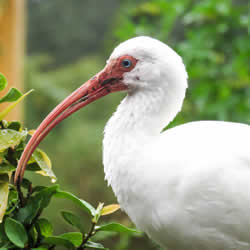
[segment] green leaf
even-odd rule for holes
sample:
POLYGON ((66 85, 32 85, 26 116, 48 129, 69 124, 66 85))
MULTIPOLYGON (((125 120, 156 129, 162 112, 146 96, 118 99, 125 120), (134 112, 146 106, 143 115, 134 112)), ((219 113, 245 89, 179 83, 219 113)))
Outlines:
POLYGON ((4 130, 0 130, 0 152, 3 151, 8 148, 12 146, 18 145, 23 139, 24 141, 27 135, 27 131, 25 130, 24 130, 20 132, 10 129, 2 129, 4 130))
POLYGON ((0 120, 3 120, 6 115, 15 108, 17 104, 18 104, 29 94, 34 90, 31 90, 29 91, 20 97, 19 99, 8 106, 1 112, 0 113, 0 120))
POLYGON ((82 233, 78 232, 68 232, 70 233, 66 233, 59 236, 62 238, 68 240, 76 247, 80 246, 83 240, 83 236, 82 233))
POLYGON ((0 174, 0 183, 9 183, 9 175, 6 173, 2 173, 4 174, 0 174))
POLYGON ((4 128, 8 128, 9 122, 5 120, 1 120, 0 122, 2 129, 4 128))
POLYGON ((68 192, 59 190, 55 195, 55 197, 68 199, 72 201, 78 205, 85 211, 92 216, 95 216, 96 212, 96 210, 92 205, 85 201, 68 192))
POLYGON ((8 241, 8 239, 5 233, 4 229, 4 225, 2 222, 0 225, 0 242, 1 244, 4 240, 4 242, 8 241))
POLYGON ((38 231, 39 234, 45 237, 49 237, 52 236, 53 232, 53 227, 51 223, 46 219, 44 218, 40 218, 36 223, 36 227, 38 231))
POLYGON ((9 201, 7 202, 12 203, 10 202, 14 203, 17 202, 18 198, 18 192, 16 190, 12 189, 11 188, 9 195, 9 201))
POLYGON ((129 228, 123 225, 116 223, 110 223, 105 225, 100 226, 96 226, 95 229, 98 231, 108 231, 112 232, 127 233, 141 233, 135 229, 129 228))
POLYGON ((9 189, 8 184, 9 186, 8 182, 5 182, 1 183, 0 181, 0 223, 2 223, 3 218, 5 214, 6 208, 7 210, 8 201, 9 189))
POLYGON ((1 98, 0 99, 0 103, 7 102, 13 102, 18 100, 22 95, 22 93, 18 90, 15 88, 11 88, 6 95, 1 98))
POLYGON ((41 171, 41 169, 37 163, 35 162, 29 163, 28 161, 28 164, 26 168, 27 171, 36 171, 34 172, 38 171, 41 171))
POLYGON ((39 200, 41 200, 40 208, 41 210, 47 207, 49 204, 52 197, 53 196, 58 192, 59 185, 55 185, 47 188, 44 188, 40 191, 38 192, 34 195, 34 199, 38 201, 39 200))
POLYGON ((21 129, 21 123, 18 121, 12 121, 11 123, 10 121, 7 128, 10 129, 18 131, 21 129))
POLYGON ((22 187, 28 190, 32 185, 31 180, 30 182, 27 178, 23 178, 21 185, 22 187))
POLYGON ((15 171, 15 169, 17 168, 12 165, 7 164, 3 163, 5 164, 0 164, 0 174, 7 173, 11 173, 9 172, 15 171))
POLYGON ((5 77, 1 72, 0 74, 0 92, 1 90, 2 92, 3 88, 4 90, 7 85, 7 81, 5 77))
POLYGON ((5 226, 4 224, 5 230, 5 232, 10 241, 17 246, 23 249, 28 241, 28 237, 25 229, 23 225, 19 222, 9 217, 5 220, 5 226))
POLYGON ((38 174, 42 174, 41 175, 50 177, 52 182, 56 182, 57 179, 55 175, 52 170, 52 167, 51 162, 47 155, 41 150, 40 149, 36 149, 32 156, 38 165, 41 169, 41 171, 37 171, 38 174))
POLYGON ((28 201, 25 207, 20 208, 17 214, 17 220, 25 224, 31 224, 32 221, 38 213, 40 208, 40 206, 42 202, 43 201, 35 198, 36 197, 31 197, 28 201))
POLYGON ((8 197, 8 208, 5 213, 5 215, 7 215, 11 213, 12 213, 13 210, 17 207, 18 203, 18 194, 16 190, 12 189, 10 189, 8 197))
POLYGON ((44 186, 35 186, 32 190, 33 193, 39 192, 47 188, 44 186))
POLYGON ((48 248, 44 247, 40 247, 36 248, 30 248, 33 250, 48 250, 48 248))
POLYGON ((30 228, 28 234, 29 240, 29 244, 35 245, 38 239, 38 233, 34 224, 33 224, 31 228, 31 230, 30 228))
POLYGON ((98 249, 109 250, 109 249, 104 247, 102 244, 89 241, 85 244, 85 247, 93 249, 98 249))
POLYGON ((74 227, 75 227, 81 231, 82 232, 84 232, 84 228, 82 224, 81 223, 81 219, 77 216, 71 213, 72 212, 62 211, 61 214, 65 221, 67 222, 74 227))
POLYGON ((59 246, 58 245, 64 246, 70 250, 75 250, 75 246, 72 243, 72 242, 66 239, 62 238, 59 236, 50 236, 52 237, 48 237, 43 240, 43 243, 47 243, 47 244, 59 246))

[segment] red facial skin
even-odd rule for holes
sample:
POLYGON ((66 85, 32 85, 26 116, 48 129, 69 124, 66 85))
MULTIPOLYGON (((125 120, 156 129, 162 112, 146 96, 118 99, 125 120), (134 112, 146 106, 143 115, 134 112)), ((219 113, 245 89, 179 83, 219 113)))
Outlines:
POLYGON ((56 107, 52 110, 50 114, 46 117, 32 136, 25 148, 19 161, 17 169, 15 175, 15 181, 16 185, 18 181, 21 184, 26 166, 26 165, 32 154, 37 147, 40 143, 45 137, 56 125, 69 116, 81 108, 96 100, 113 92, 128 90, 128 86, 123 83, 123 77, 124 73, 129 72, 136 66, 137 60, 131 56, 126 55, 110 61, 104 69, 85 83, 64 100, 56 107), (130 67, 124 67, 122 63, 124 59, 128 59, 132 62, 130 67))

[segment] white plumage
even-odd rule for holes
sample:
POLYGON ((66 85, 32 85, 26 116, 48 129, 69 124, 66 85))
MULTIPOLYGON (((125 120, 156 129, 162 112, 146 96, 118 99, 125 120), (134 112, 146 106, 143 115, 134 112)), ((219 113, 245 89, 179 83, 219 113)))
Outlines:
POLYGON ((98 99, 110 93, 124 90, 128 91, 128 95, 122 102, 106 126, 103 145, 103 160, 106 179, 113 189, 121 206, 127 213, 135 224, 163 247, 169 250, 250 250, 250 126, 236 123, 211 121, 192 122, 162 132, 163 128, 171 121, 181 109, 187 86, 187 74, 181 57, 166 45, 157 40, 147 37, 137 37, 120 44, 113 52, 104 69, 81 86, 56 107, 44 120, 33 135, 26 147, 19 161, 15 176, 15 182, 21 182, 24 174, 26 164, 37 146, 54 127, 63 120, 81 108, 98 99))
POLYGON ((138 228, 144 231, 154 240, 162 246, 171 250, 250 250, 250 126, 236 123, 212 121, 193 122, 173 128, 161 133, 162 129, 171 121, 180 110, 184 98, 187 85, 187 73, 180 57, 170 48, 157 40, 147 37, 138 37, 124 42, 115 49, 111 56, 110 60, 126 55, 131 55, 139 61, 132 71, 125 74, 124 81, 129 87, 128 96, 124 99, 108 123, 105 129, 103 158, 106 177, 121 205, 138 228))

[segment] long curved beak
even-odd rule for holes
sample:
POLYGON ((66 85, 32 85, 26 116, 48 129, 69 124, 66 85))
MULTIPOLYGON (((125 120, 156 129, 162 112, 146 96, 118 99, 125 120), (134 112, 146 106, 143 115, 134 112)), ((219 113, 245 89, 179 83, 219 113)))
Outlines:
POLYGON ((36 148, 39 144, 45 137, 56 125, 69 116, 78 110, 96 100, 112 92, 126 90, 127 86, 122 82, 122 75, 118 73, 112 73, 112 69, 108 65, 105 69, 89 80, 84 84, 76 90, 56 107, 50 113, 43 121, 33 135, 26 146, 19 161, 14 180, 16 184, 22 181, 26 165, 32 154, 36 148))

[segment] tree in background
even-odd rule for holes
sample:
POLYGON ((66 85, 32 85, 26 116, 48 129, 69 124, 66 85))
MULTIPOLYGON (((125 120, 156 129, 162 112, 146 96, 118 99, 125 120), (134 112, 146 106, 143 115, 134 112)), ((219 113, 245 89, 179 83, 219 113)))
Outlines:
POLYGON ((53 65, 64 65, 65 63, 69 63, 85 55, 89 55, 97 52, 102 46, 105 34, 109 28, 113 18, 113 13, 120 6, 120 1, 112 0, 98 1, 100 0, 84 0, 64 1, 56 0, 52 1, 48 0, 32 0, 28 2, 28 22, 29 26, 28 31, 28 50, 29 54, 45 53, 50 55, 53 59, 53 65))

